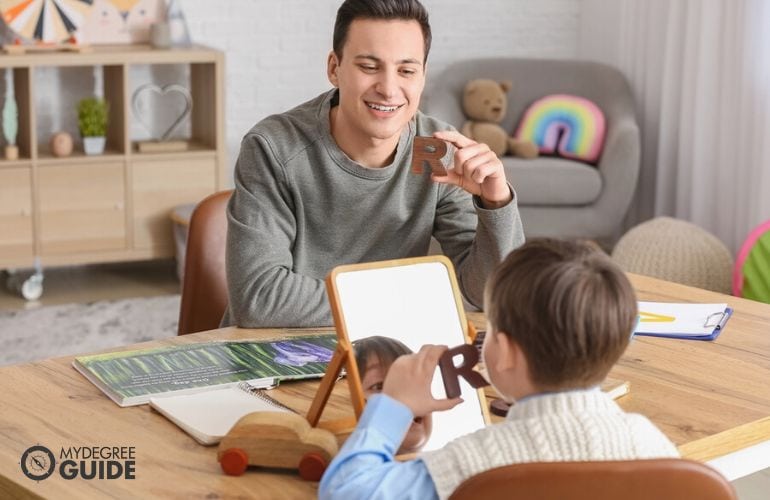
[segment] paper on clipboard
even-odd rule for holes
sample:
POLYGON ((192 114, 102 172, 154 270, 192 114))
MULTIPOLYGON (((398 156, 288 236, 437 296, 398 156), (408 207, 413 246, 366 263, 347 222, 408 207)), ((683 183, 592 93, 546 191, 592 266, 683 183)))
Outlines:
POLYGON ((639 309, 639 321, 635 333, 685 338, 690 337, 705 337, 712 336, 715 331, 722 328, 731 311, 725 303, 681 303, 647 302, 640 301, 638 305, 639 309))

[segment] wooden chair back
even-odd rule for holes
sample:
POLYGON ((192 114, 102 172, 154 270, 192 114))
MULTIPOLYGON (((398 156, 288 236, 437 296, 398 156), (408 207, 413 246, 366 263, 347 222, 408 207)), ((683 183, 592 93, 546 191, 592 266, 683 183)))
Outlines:
POLYGON ((225 255, 227 232, 226 206, 232 194, 232 190, 218 192, 207 197, 197 205, 191 216, 188 231, 178 333, 180 335, 218 328, 228 302, 228 296, 225 265, 225 255))
POLYGON ((689 498, 704 500, 737 500, 736 494, 730 483, 714 469, 702 463, 684 459, 649 459, 645 460, 590 462, 563 462, 514 464, 489 470, 470 478, 461 484, 451 495, 450 500, 468 500, 472 499, 499 500, 514 498, 533 500, 558 499, 583 500, 607 500, 611 499, 630 500, 678 500, 689 498))

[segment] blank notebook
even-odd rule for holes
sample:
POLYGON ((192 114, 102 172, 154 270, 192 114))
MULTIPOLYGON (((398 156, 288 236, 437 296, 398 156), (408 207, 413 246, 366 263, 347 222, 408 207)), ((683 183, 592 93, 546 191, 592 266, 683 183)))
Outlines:
POLYGON ((246 383, 242 383, 236 386, 192 394, 165 397, 151 398, 149 402, 151 406, 177 425, 200 443, 206 445, 213 445, 218 443, 241 417, 253 412, 264 411, 289 412, 293 411, 267 395, 265 391, 253 388, 246 383))

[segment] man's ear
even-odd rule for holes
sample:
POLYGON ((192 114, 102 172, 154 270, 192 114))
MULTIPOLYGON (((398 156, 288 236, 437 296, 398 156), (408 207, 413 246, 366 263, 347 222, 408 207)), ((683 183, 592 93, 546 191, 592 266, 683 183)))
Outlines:
POLYGON ((339 66, 339 61, 333 49, 329 54, 327 60, 327 77, 330 82, 334 87, 338 87, 338 78, 337 73, 339 66))

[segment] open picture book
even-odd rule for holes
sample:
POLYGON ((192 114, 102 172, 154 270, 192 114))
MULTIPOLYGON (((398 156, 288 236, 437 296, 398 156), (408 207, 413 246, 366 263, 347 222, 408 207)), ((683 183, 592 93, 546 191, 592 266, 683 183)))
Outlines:
POLYGON ((196 393, 234 385, 247 380, 254 387, 269 387, 286 380, 322 377, 336 346, 336 337, 333 333, 308 335, 295 335, 279 339, 209 342, 179 345, 157 348, 79 356, 74 359, 72 366, 121 407, 148 403, 151 397, 196 393))

